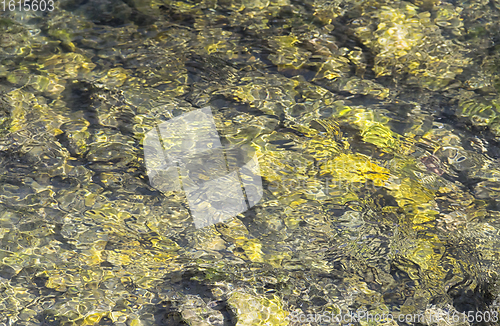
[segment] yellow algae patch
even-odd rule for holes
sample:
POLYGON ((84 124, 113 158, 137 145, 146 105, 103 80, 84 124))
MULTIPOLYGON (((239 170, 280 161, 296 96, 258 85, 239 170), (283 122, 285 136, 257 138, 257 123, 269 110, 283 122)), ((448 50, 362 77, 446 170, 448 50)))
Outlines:
MULTIPOLYGON (((262 245, 258 239, 250 239, 248 240, 237 240, 236 243, 239 246, 244 250, 244 256, 246 256, 250 261, 255 262, 264 262, 263 255, 263 253, 261 249, 262 245)), ((235 253, 235 255, 240 257, 241 258, 245 258, 243 257, 237 253, 235 253)))
POLYGON ((459 13, 452 14, 455 18, 449 17, 450 12, 446 12, 442 10, 438 12, 438 17, 433 21, 429 12, 419 12, 419 8, 408 2, 401 2, 396 5, 375 7, 368 6, 368 11, 362 14, 370 17, 371 22, 367 25, 361 18, 357 22, 355 32, 364 44, 376 52, 374 71, 377 77, 389 75, 400 75, 406 73, 410 75, 407 81, 432 90, 437 90, 447 86, 455 77, 463 71, 463 67, 470 65, 472 61, 464 55, 465 51, 442 35, 438 25, 448 25, 451 21, 455 32, 460 33, 459 13))
POLYGON ((340 148, 339 143, 334 140, 330 139, 311 139, 306 145, 305 152, 312 155, 315 158, 319 160, 328 159, 332 157, 336 153, 340 152, 340 148))
POLYGON ((264 255, 261 249, 262 245, 258 239, 249 239, 249 232, 243 223, 238 219, 235 218, 230 221, 224 223, 224 227, 218 228, 218 231, 230 242, 234 243, 234 245, 242 249, 243 249, 243 253, 239 252, 235 250, 234 255, 239 257, 243 259, 247 259, 254 262, 264 262, 263 255, 264 255))
POLYGON ((109 223, 115 222, 116 224, 121 225, 125 219, 132 217, 130 213, 118 210, 112 207, 112 203, 107 203, 101 207, 102 208, 90 210, 85 213, 86 216, 93 219, 97 221, 101 221, 109 223))
POLYGON ((427 291, 436 293, 441 292, 444 290, 441 285, 443 281, 447 276, 448 272, 443 266, 450 264, 454 268, 460 268, 460 263, 449 255, 445 255, 446 249, 445 244, 435 236, 431 238, 421 239, 414 240, 414 246, 408 249, 404 256, 419 266, 418 270, 415 265, 399 266, 402 270, 408 273, 409 277, 414 280, 424 281, 425 283, 424 287, 428 289, 427 291), (443 259, 447 262, 443 264, 443 259))
POLYGON ((10 129, 11 132, 14 132, 18 131, 22 129, 26 123, 25 117, 25 113, 21 107, 20 106, 16 106, 12 112, 12 119, 10 129))
POLYGON ((128 77, 127 76, 127 71, 120 67, 119 67, 108 70, 107 74, 100 79, 98 81, 102 83, 108 87, 118 87, 122 86, 128 77))
POLYGON ((130 326, 142 326, 143 324, 140 319, 134 318, 136 319, 132 319, 130 322, 130 326))
POLYGON ((431 191, 425 188, 416 181, 412 180, 409 178, 402 178, 398 187, 391 190, 391 195, 395 197, 398 202, 399 206, 403 208, 410 205, 429 203, 434 197, 434 193, 431 191))
POLYGON ((383 186, 390 176, 390 172, 389 170, 374 163, 366 156, 361 154, 346 154, 342 153, 332 159, 327 161, 320 165, 320 174, 323 175, 328 174, 332 175, 332 179, 344 182, 351 182, 349 183, 357 182, 364 183, 368 180, 372 180, 375 186, 383 186))
POLYGON ((271 250, 266 250, 266 254, 262 251, 263 246, 260 240, 255 238, 250 238, 249 232, 244 224, 238 219, 234 219, 224 223, 224 226, 217 229, 224 238, 227 241, 233 244, 233 254, 242 259, 249 260, 253 262, 267 263, 274 267, 278 268, 285 257, 289 257, 289 253, 278 252, 271 250))
POLYGON ((407 155, 413 151, 414 145, 412 139, 409 140, 394 132, 388 127, 382 123, 368 120, 365 116, 365 122, 362 131, 361 136, 363 137, 363 141, 375 145, 379 148, 386 152, 396 153, 403 155, 407 155))
POLYGON ((285 107, 292 107, 295 103, 295 97, 298 93, 295 88, 301 83, 295 79, 286 79, 263 77, 242 77, 240 81, 244 85, 235 86, 232 95, 236 98, 245 103, 249 103, 257 107, 265 107, 266 102, 280 102, 285 107), (279 84, 279 87, 275 86, 279 84))
POLYGON ((96 65, 89 59, 82 55, 77 53, 67 53, 63 54, 57 54, 50 57, 44 60, 41 64, 41 70, 54 74, 61 78, 75 78, 82 74, 88 73, 94 69, 96 65))
POLYGON ((412 224, 414 229, 420 230, 428 228, 424 225, 428 222, 434 221, 439 213, 437 209, 437 205, 434 201, 435 196, 434 192, 426 188, 418 182, 409 178, 402 178, 399 185, 390 190, 390 194, 395 198, 398 204, 404 211, 407 217, 412 224))
POLYGON ((289 253, 285 252, 277 252, 275 251, 270 253, 266 253, 264 257, 264 261, 272 266, 272 267, 277 268, 281 268, 282 263, 285 258, 290 259, 291 257, 289 253))
MULTIPOLYGON (((109 250, 107 251, 106 252, 106 260, 110 263, 116 266, 119 266, 128 265, 134 261, 132 260, 139 259, 140 259, 140 252, 135 250, 109 250)), ((136 245, 139 247, 138 243, 135 241, 136 245)))
POLYGON ((423 211, 418 213, 414 215, 413 220, 415 230, 416 229, 422 229, 424 228, 417 226, 420 224, 424 224, 428 222, 433 221, 438 217, 439 212, 431 209, 424 209, 423 211))
POLYGON ((373 96, 379 99, 383 99, 387 98, 390 94, 389 88, 384 87, 379 84, 369 80, 364 80, 358 77, 354 76, 344 81, 341 82, 339 86, 339 90, 348 92, 352 94, 356 94, 369 95, 373 96))
POLYGON ((388 148, 395 149, 397 148, 398 142, 393 132, 387 127, 379 123, 373 123, 363 130, 362 135, 364 141, 375 145, 381 148, 388 148))
POLYGON ((32 120, 38 120, 44 123, 44 127, 48 131, 50 131, 56 134, 60 124, 65 118, 53 111, 45 102, 43 97, 37 97, 30 92, 26 92, 21 89, 16 89, 6 94, 5 93, 4 98, 12 108, 11 117, 7 120, 10 125, 8 130, 11 132, 15 132, 25 128, 28 122, 27 119, 32 120))
POLYGON ((229 221, 228 221, 223 224, 224 227, 218 228, 218 231, 224 236, 231 239, 236 240, 244 240, 248 239, 249 232, 246 227, 239 219, 235 218, 229 221))
POLYGON ((107 242, 105 241, 97 241, 92 244, 90 249, 82 250, 81 253, 81 258, 80 256, 81 261, 90 266, 94 266, 99 264, 103 262, 104 260, 102 256, 103 256, 104 249, 107 242))
POLYGON ((441 258, 445 250, 443 243, 436 239, 418 239, 416 246, 407 257, 420 266, 423 270, 432 269, 436 269, 441 258))
POLYGON ((94 313, 87 316, 85 318, 82 324, 82 326, 92 325, 96 325, 103 317, 107 317, 108 316, 108 312, 103 312, 99 313, 94 313))
POLYGON ((456 112, 458 116, 465 117, 469 118, 472 123, 477 126, 490 126, 490 130, 498 136, 500 134, 497 127, 500 120, 500 97, 495 98, 491 99, 486 99, 482 97, 480 98, 476 98, 464 100, 459 102, 459 107, 456 112))
POLYGON ((227 49, 227 45, 226 43, 222 41, 218 41, 217 43, 213 43, 206 46, 205 45, 205 50, 206 50, 208 54, 210 54, 218 52, 223 52, 227 49))
POLYGON ((237 321, 236 326, 254 326, 263 325, 270 326, 287 325, 290 323, 286 318, 289 313, 283 309, 283 305, 278 297, 274 296, 270 299, 240 292, 233 292, 228 301, 229 305, 235 310, 237 317, 237 321))
POLYGON ((48 288, 52 288, 58 291, 66 292, 69 288, 74 289, 74 287, 81 288, 85 286, 91 286, 91 284, 96 284, 102 281, 106 276, 106 271, 100 270, 98 266, 93 266, 92 269, 57 269, 45 271, 38 276, 48 277, 45 286, 48 288))
POLYGON ((26 124, 26 118, 25 120, 26 111, 23 105, 27 100, 28 97, 34 99, 34 96, 31 96, 20 90, 16 90, 9 92, 6 96, 13 108, 11 115, 10 130, 11 132, 15 132, 22 129, 26 124))
MULTIPOLYGON (((260 171, 261 175, 271 182, 280 182, 288 176, 292 174, 296 169, 295 163, 298 162, 303 163, 303 158, 297 157, 296 161, 293 152, 288 151, 268 150, 265 148, 256 147, 256 154, 258 158, 260 171)), ((293 175, 294 178, 302 178, 297 175, 293 175)), ((301 177, 306 178, 305 174, 301 177)))
POLYGON ((341 56, 331 56, 323 62, 319 68, 317 73, 314 78, 317 79, 325 78, 329 80, 332 80, 337 78, 342 77, 348 76, 351 68, 349 65, 350 61, 349 59, 341 56))

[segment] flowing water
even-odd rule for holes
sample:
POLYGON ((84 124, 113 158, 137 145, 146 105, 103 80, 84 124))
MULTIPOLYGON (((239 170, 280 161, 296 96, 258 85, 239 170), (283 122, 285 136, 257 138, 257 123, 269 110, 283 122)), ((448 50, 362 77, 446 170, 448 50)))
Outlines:
MULTIPOLYGON (((350 0, 57 0, 5 1, 0 4, 0 325, 362 325, 496 325, 500 323, 500 66, 500 0, 412 1, 350 0), (219 223, 196 224, 188 194, 153 184, 144 144, 148 133, 164 123, 208 106, 223 146, 252 148, 262 182, 262 198, 250 208, 219 223)), ((215 200, 232 193, 223 187, 212 187, 208 193, 215 200)), ((198 161, 198 180, 210 180, 210 169, 198 161)), ((204 208, 218 211, 222 208, 214 204, 204 208)))

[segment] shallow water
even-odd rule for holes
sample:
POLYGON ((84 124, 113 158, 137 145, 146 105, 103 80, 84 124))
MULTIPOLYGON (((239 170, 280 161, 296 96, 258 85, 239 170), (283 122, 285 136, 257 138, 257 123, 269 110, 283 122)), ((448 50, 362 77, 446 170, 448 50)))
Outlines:
MULTIPOLYGON (((446 1, 248 0, 169 1, 165 0, 91 0, 31 1, 27 5, 39 4, 38 11, 0 4, 0 324, 7 325, 444 325, 499 325, 500 289, 497 279, 500 262, 500 1, 446 1), (217 223, 196 224, 190 194, 153 181, 144 143, 148 133, 192 111, 209 106, 222 146, 249 149, 259 167, 263 198, 246 211, 217 223)), ((217 165, 194 159, 188 163, 190 174, 183 179, 210 180, 217 165)), ((233 194, 221 184, 204 193, 215 201, 205 209, 215 216, 230 206, 214 202, 233 194)), ((242 157, 224 151, 225 159, 241 163, 242 157)), ((163 139, 162 148, 175 148, 176 142, 163 139)))

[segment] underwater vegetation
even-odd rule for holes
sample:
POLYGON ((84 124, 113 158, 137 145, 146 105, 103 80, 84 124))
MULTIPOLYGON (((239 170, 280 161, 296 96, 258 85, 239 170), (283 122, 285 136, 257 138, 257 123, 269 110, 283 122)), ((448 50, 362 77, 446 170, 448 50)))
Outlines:
MULTIPOLYGON (((486 312, 500 314, 500 212, 500 1, 475 0, 443 1, 327 0, 104 0, 57 0, 54 11, 0 11, 0 313, 2 325, 295 325, 289 316, 364 311, 374 314, 449 314, 486 312), (164 121, 210 105, 223 144, 252 146, 257 155, 264 187, 263 198, 255 207, 227 221, 196 230, 184 195, 179 192, 161 192, 150 185, 145 167, 143 141, 147 132, 164 121)), ((447 325, 472 325, 480 322, 465 319, 447 325)), ((395 319, 383 325, 415 325, 395 319)), ((375 321, 358 320, 357 325, 381 325, 375 321)), ((307 325, 332 325, 324 321, 309 321, 307 325)), ((424 321, 425 325, 444 325, 443 321, 424 321)), ((494 319, 480 323, 495 326, 494 319)))

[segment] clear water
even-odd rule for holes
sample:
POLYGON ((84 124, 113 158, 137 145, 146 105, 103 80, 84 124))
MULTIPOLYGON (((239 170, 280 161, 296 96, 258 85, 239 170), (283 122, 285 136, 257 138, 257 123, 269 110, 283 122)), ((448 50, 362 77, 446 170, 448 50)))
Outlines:
MULTIPOLYGON (((5 325, 349 325, 497 325, 500 288, 497 283, 500 260, 500 95, 500 3, 496 0, 447 1, 239 0, 174 1, 158 0, 89 0, 31 1, 24 3, 0 1, 0 324, 5 325), (263 192, 260 201, 248 210, 224 221, 196 228, 186 193, 157 187, 151 182, 144 153, 144 135, 161 124, 208 105, 223 146, 250 146, 257 157, 263 192)), ((199 162, 198 180, 210 180, 210 169, 199 162)), ((221 187, 209 189, 210 198, 226 197, 228 190, 221 187)))

